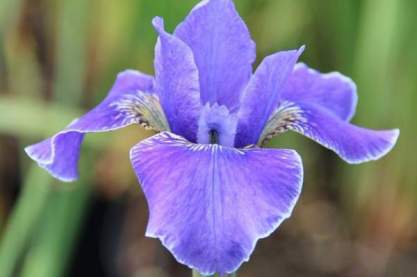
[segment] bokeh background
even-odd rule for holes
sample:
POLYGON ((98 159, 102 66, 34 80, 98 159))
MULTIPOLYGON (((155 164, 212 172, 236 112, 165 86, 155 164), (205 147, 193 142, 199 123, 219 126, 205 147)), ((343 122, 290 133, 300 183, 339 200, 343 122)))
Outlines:
MULTIPOLYGON (((115 133, 88 135, 84 144, 80 164, 81 178, 77 183, 66 184, 58 182, 36 166, 23 152, 24 146, 51 135, 103 99, 119 71, 130 67, 152 74, 153 48, 156 38, 150 22, 155 15, 165 17, 168 30, 173 30, 197 1, 185 0, 0 0, 0 276, 48 277, 61 276, 135 276, 144 277, 189 276, 190 270, 176 263, 157 241, 144 237, 147 215, 147 205, 131 169, 128 154, 130 147, 151 133, 134 126, 115 133)), ((247 23, 258 46, 258 62, 264 56, 280 49, 294 48, 306 43, 307 49, 301 60, 324 72, 338 70, 354 79, 359 87, 359 104, 354 123, 373 128, 401 128, 401 135, 397 146, 388 156, 379 161, 355 166, 347 165, 333 153, 306 139, 293 134, 282 135, 271 142, 273 146, 296 148, 304 158, 305 170, 304 190, 292 218, 270 237, 259 242, 250 262, 241 267, 240 276, 417 276, 417 0, 236 0, 237 7, 247 23)))

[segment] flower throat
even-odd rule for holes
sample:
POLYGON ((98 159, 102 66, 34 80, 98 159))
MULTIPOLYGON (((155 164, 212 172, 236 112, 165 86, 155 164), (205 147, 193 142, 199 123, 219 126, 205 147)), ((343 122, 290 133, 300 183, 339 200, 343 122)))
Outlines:
POLYGON ((212 144, 219 144, 219 134, 217 130, 213 129, 212 128, 209 132, 209 143, 212 144))

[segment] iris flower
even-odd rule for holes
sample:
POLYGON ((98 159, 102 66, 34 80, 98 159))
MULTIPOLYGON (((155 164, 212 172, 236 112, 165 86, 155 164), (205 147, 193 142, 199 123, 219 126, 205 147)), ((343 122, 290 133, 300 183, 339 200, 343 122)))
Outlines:
POLYGON ((399 130, 385 130, 379 131, 362 128, 349 123, 355 112, 357 101, 356 87, 352 80, 338 73, 323 74, 297 61, 305 48, 279 52, 266 57, 253 73, 253 65, 255 58, 255 45, 245 24, 238 14, 232 0, 207 0, 199 3, 172 34, 165 31, 163 20, 157 16, 152 23, 159 36, 155 50, 155 77, 131 70, 121 72, 104 101, 51 138, 26 148, 27 154, 53 176, 63 181, 75 181, 78 177, 77 164, 84 135, 88 133, 112 131, 133 124, 151 128, 159 133, 135 145, 130 152, 131 162, 148 202, 150 217, 145 236, 159 239, 178 261, 205 274, 234 272, 243 262, 248 260, 258 240, 271 234, 292 212, 302 189, 303 173, 301 158, 294 150, 260 148, 265 141, 288 130, 297 132, 333 151, 345 161, 354 164, 378 159, 391 150, 399 135, 399 130))

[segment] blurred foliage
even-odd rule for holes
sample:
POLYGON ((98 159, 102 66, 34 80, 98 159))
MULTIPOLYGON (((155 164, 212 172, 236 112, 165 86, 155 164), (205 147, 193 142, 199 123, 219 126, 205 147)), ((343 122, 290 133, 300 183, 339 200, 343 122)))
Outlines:
MULTIPOLYGON (((112 276, 184 276, 188 270, 176 264, 158 242, 143 237, 147 218, 145 202, 131 171, 127 153, 131 146, 151 133, 133 127, 111 135, 89 135, 84 146, 81 164, 82 179, 74 184, 60 184, 52 180, 22 153, 23 146, 55 133, 105 96, 117 73, 131 67, 152 74, 153 48, 156 37, 149 21, 156 15, 164 16, 168 30, 173 30, 197 1, 185 0, 123 0, 117 1, 95 0, 0 0, 0 233, 3 239, 0 245, 0 276, 61 276, 65 275, 112 276), (90 234, 97 231, 93 245, 83 246, 90 234), (93 256, 97 264, 83 263, 93 256), (97 228, 96 215, 104 217, 97 228)), ((293 216, 275 234, 259 243, 251 262, 242 267, 239 276, 272 276, 300 276, 415 276, 417 272, 417 142, 417 93, 417 36, 415 32, 417 1, 407 0, 236 0, 237 7, 247 23, 258 46, 258 60, 274 51, 306 45, 307 49, 301 60, 324 72, 336 70, 353 77, 359 87, 359 104, 354 123, 377 129, 398 127, 402 131, 398 144, 392 153, 380 161, 357 166, 346 165, 332 153, 300 136, 286 134, 272 141, 273 146, 296 148, 303 156, 305 167, 304 192, 293 216)))

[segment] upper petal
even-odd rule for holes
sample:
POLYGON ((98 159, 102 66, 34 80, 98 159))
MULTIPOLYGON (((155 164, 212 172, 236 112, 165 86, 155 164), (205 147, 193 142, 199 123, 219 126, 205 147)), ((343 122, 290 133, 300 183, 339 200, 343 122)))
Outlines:
POLYGON ((200 90, 198 72, 191 49, 182 41, 179 38, 167 33, 164 29, 163 19, 158 17, 153 20, 153 24, 159 35, 158 41, 155 50, 155 77, 156 89, 171 129, 175 133, 181 135, 192 141, 196 141, 198 119, 201 108, 200 97, 200 90))
POLYGON ((180 137, 170 133, 164 132, 140 143, 131 150, 131 160, 148 202, 150 217, 146 234, 151 237, 159 238, 175 257, 178 261, 196 269, 203 274, 210 275, 216 272, 222 274, 234 272, 243 262, 248 260, 258 239, 266 237, 278 227, 284 219, 289 217, 300 194, 302 183, 302 166, 300 158, 294 150, 265 149, 255 148, 242 150, 211 144, 193 144, 180 137))
POLYGON ((252 77, 242 96, 241 105, 239 112, 239 121, 235 144, 238 148, 257 143, 260 136, 265 125, 281 99, 283 89, 288 78, 293 71, 294 66, 298 58, 304 50, 304 46, 298 50, 282 51, 265 58, 259 66, 255 73, 252 77))
POLYGON ((192 49, 199 71, 201 91, 201 96, 203 104, 208 102, 212 104, 216 103, 227 106, 232 111, 238 106, 240 94, 249 79, 252 72, 252 64, 256 58, 255 45, 250 36, 248 29, 236 10, 235 6, 231 0, 210 0, 202 2, 192 10, 183 23, 178 26, 174 34, 180 38, 192 49))
POLYGON ((115 130, 131 124, 140 124, 154 129, 158 131, 164 131, 169 129, 163 112, 156 95, 151 93, 152 88, 153 78, 139 72, 132 70, 128 70, 119 74, 113 87, 106 98, 97 106, 79 119, 75 120, 64 129, 50 138, 36 144, 30 146, 25 149, 28 155, 42 167, 49 171, 51 175, 63 181, 75 181, 78 177, 78 171, 77 167, 80 149, 85 133, 94 132, 102 132, 115 130))
POLYGON ((293 72, 288 79, 282 94, 283 101, 314 103, 319 105, 343 120, 349 121, 353 116, 356 109, 358 97, 355 83, 349 78, 337 72, 334 72, 323 74, 315 70, 308 67, 307 65, 301 63, 296 65, 293 72))

